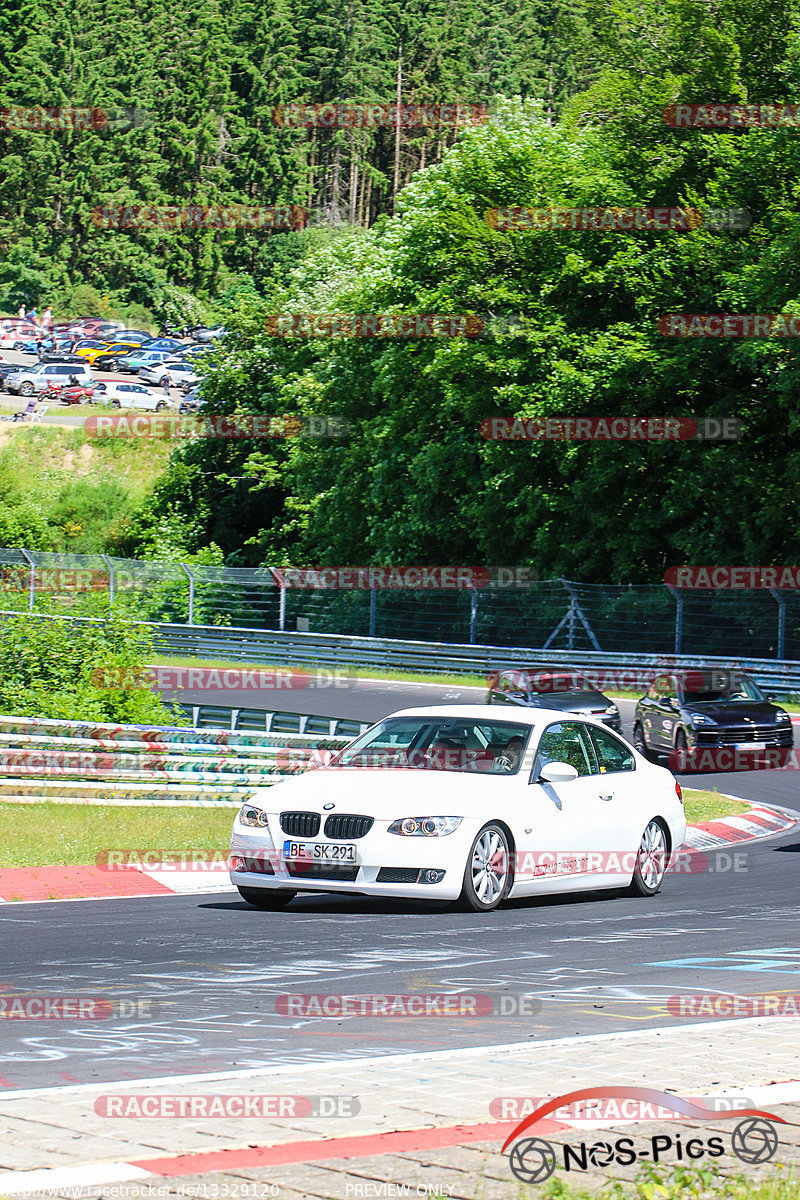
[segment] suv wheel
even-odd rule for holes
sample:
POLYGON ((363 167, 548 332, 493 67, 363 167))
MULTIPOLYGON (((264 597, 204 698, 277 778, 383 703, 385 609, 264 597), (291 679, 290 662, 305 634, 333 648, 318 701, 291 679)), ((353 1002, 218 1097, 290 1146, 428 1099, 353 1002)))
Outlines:
POLYGON ((18 389, 18 395, 25 397, 30 397, 34 391, 34 387, 32 383, 28 382, 23 382, 18 389))
POLYGON ((634 747, 641 755, 649 760, 651 755, 645 739, 643 726, 638 721, 634 727, 633 736, 633 743, 634 747))

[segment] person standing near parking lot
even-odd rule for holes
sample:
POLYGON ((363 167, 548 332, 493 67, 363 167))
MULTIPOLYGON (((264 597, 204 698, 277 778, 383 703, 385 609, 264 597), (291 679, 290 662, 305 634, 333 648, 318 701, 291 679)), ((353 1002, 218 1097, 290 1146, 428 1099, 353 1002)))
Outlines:
POLYGON ((54 323, 51 306, 48 304, 43 311, 42 320, 42 325, 43 329, 47 335, 51 335, 52 333, 54 323))
POLYGON ((24 303, 22 303, 19 308, 18 312, 18 316, 20 320, 24 320, 26 317, 26 311, 24 303))
POLYGON ((41 336, 37 338, 37 352, 38 360, 40 363, 44 360, 45 354, 45 349, 44 342, 41 336))
POLYGON ((163 391, 165 396, 169 398, 170 394, 171 378, 168 371, 163 378, 163 391))

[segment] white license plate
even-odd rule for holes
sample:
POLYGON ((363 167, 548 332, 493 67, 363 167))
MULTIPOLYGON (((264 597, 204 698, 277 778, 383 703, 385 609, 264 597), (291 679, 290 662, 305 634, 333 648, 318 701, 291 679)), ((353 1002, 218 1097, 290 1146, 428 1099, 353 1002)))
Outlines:
POLYGON ((283 846, 283 860, 314 862, 338 862, 357 863, 356 851, 357 847, 353 844, 336 844, 305 842, 298 842, 286 840, 283 846))
POLYGON ((762 742, 741 742, 736 744, 736 749, 741 750, 761 750, 766 748, 766 743, 762 742))

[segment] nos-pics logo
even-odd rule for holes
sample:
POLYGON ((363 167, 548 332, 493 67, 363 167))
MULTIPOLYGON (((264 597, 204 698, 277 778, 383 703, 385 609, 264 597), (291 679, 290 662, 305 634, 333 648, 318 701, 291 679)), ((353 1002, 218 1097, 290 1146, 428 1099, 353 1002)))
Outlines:
MULTIPOLYGON (((684 1143, 679 1136, 660 1134, 643 1140, 644 1144, 638 1150, 632 1137, 620 1137, 612 1141, 581 1142, 577 1145, 562 1143, 552 1144, 543 1138, 532 1136, 517 1142, 509 1152, 509 1166, 515 1177, 525 1184, 544 1183, 561 1164, 564 1170, 587 1170, 612 1164, 629 1166, 640 1161, 658 1162, 668 1155, 695 1160, 720 1157, 725 1151, 724 1139, 718 1135, 691 1138, 684 1143)), ((774 1122, 785 1124, 783 1119, 769 1112, 750 1108, 722 1110, 655 1089, 632 1087, 583 1089, 564 1094, 547 1101, 523 1119, 504 1142, 502 1152, 538 1122, 560 1108, 587 1100, 610 1099, 635 1100, 697 1119, 739 1119, 731 1135, 731 1150, 736 1157, 750 1165, 771 1161, 779 1145, 774 1122)))

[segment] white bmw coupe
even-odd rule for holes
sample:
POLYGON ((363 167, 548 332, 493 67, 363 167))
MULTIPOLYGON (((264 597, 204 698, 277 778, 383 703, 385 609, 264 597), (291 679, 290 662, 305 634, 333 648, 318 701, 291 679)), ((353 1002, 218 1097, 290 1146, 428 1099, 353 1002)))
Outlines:
POLYGON ((319 767, 257 791, 236 815, 230 845, 230 877, 246 902, 263 909, 281 908, 301 890, 453 901, 478 912, 491 911, 507 899, 560 892, 627 886, 635 895, 652 896, 660 889, 671 856, 684 842, 686 823, 680 786, 669 771, 651 763, 601 722, 548 709, 518 709, 503 715, 482 705, 406 709, 383 719, 319 767))

